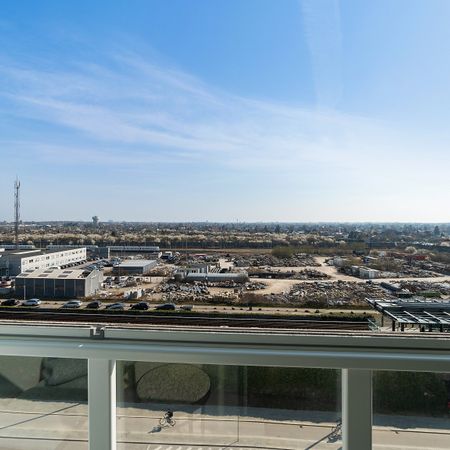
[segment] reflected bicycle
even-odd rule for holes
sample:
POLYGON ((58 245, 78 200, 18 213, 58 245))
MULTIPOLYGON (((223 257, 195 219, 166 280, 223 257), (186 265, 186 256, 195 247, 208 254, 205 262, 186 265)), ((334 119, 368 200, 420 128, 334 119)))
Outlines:
POLYGON ((160 419, 159 423, 161 427, 173 427, 176 423, 175 419, 174 419, 166 414, 165 414, 163 418, 160 419))
POLYGON ((342 420, 338 421, 335 427, 334 426, 331 432, 328 436, 328 440, 332 442, 334 442, 341 438, 342 434, 342 420))

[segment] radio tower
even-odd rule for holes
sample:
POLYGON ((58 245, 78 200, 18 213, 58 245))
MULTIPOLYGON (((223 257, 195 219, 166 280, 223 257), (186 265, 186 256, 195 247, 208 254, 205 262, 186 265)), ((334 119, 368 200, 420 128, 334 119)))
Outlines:
POLYGON ((20 211, 20 182, 17 176, 14 185, 14 199, 15 221, 15 246, 17 250, 19 246, 19 233, 20 211))

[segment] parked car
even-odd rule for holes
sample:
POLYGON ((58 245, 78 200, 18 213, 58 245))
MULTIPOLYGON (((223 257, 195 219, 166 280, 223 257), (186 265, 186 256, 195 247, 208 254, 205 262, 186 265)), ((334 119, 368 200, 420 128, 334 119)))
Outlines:
POLYGON ((142 301, 132 305, 130 309, 133 310, 148 310, 149 308, 149 304, 146 302, 142 301))
POLYGON ((3 301, 1 303, 2 306, 15 306, 20 304, 20 301, 16 299, 11 298, 3 301))
POLYGON ((180 305, 180 310, 190 311, 194 308, 193 307, 192 305, 182 305, 181 307, 180 305))
POLYGON ((91 302, 86 305, 86 309, 99 309, 102 304, 101 301, 97 300, 91 302))
POLYGON ((112 304, 106 306, 106 309, 111 310, 118 310, 122 311, 125 310, 125 306, 124 304, 119 302, 120 303, 116 303, 112 304))
POLYGON ((41 300, 36 298, 31 298, 33 299, 24 300, 26 301, 22 302, 22 306, 38 307, 41 303, 41 300))
POLYGON ((73 299, 75 300, 71 300, 65 303, 61 308, 70 309, 74 309, 79 308, 82 306, 82 302, 79 300, 73 299))
POLYGON ((171 303, 164 303, 166 304, 159 305, 155 307, 155 310, 175 310, 176 308, 175 304, 171 303))

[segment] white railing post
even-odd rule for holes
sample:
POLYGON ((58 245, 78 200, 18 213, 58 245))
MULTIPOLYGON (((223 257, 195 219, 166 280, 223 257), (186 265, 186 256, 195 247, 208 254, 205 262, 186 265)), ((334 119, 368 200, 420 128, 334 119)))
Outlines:
POLYGON ((89 425, 89 450, 116 450, 116 361, 104 359, 88 359, 88 403, 89 425))
POLYGON ((350 369, 342 369, 342 428, 343 450, 372 450, 372 370, 350 369))

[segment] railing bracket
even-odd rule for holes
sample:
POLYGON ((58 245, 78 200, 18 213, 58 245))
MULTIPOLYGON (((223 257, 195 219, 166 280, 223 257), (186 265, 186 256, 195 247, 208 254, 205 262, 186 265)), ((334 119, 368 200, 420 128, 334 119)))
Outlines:
POLYGON ((90 330, 90 337, 94 339, 105 339, 105 327, 91 327, 90 330))

